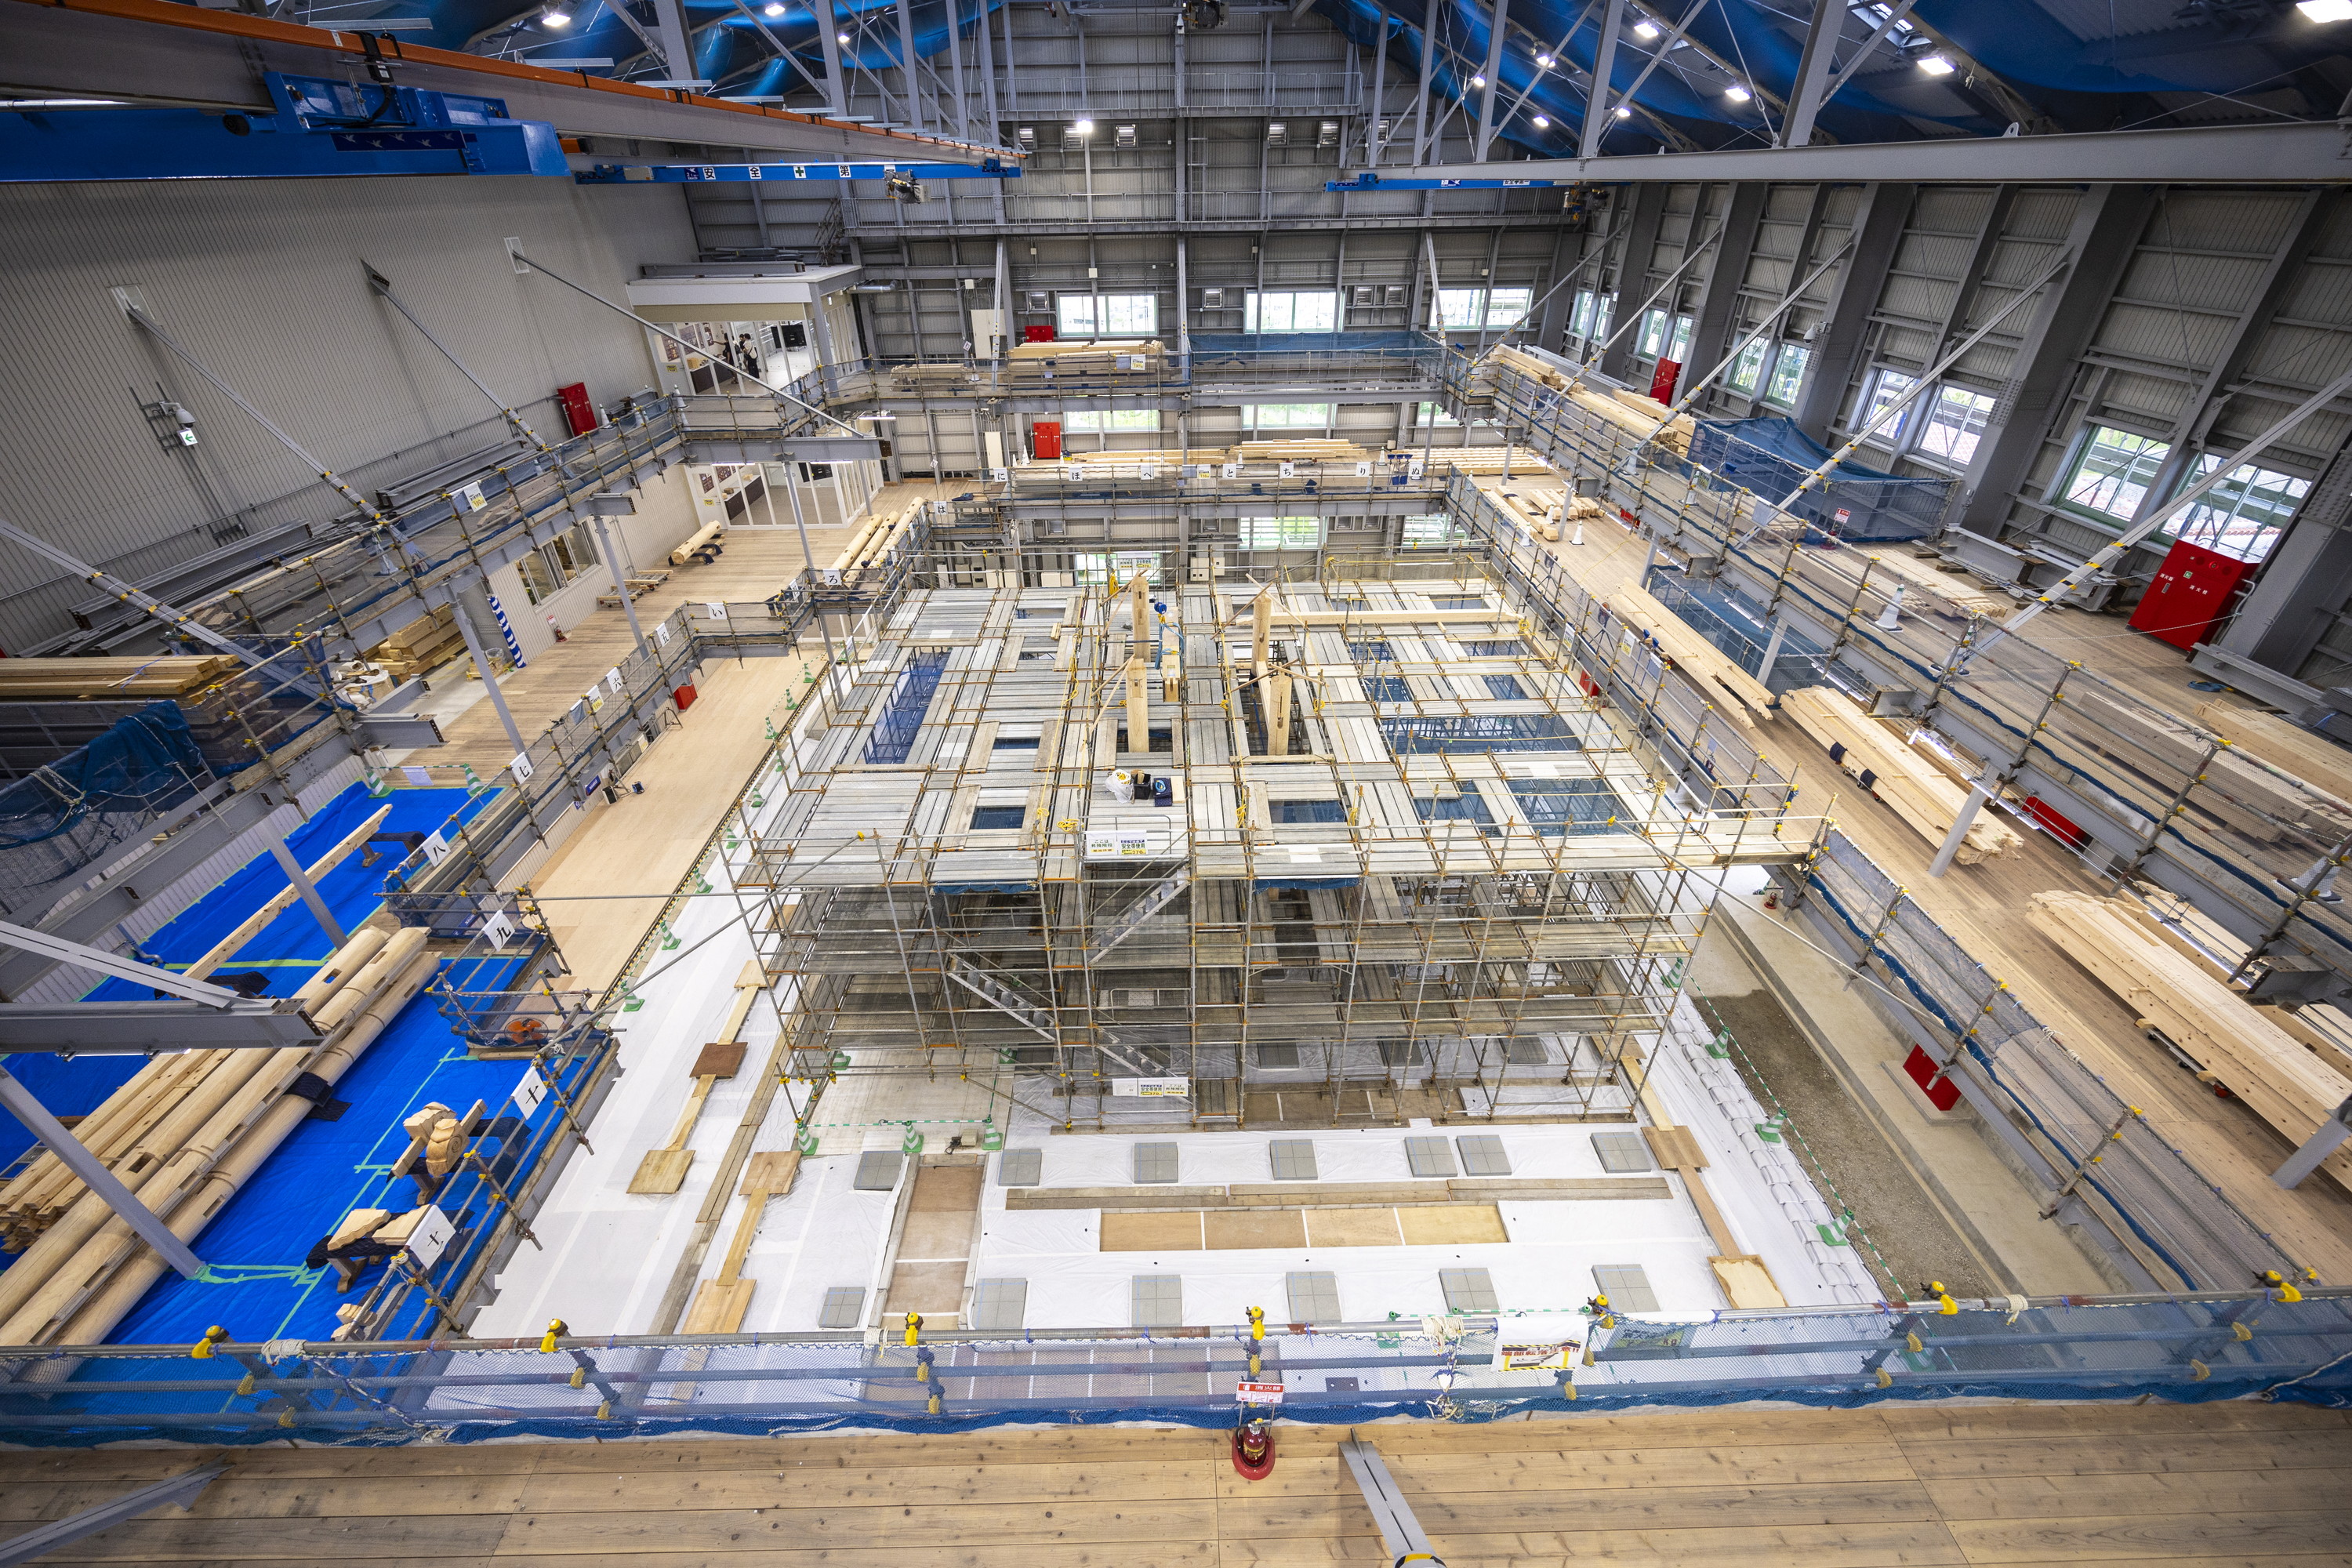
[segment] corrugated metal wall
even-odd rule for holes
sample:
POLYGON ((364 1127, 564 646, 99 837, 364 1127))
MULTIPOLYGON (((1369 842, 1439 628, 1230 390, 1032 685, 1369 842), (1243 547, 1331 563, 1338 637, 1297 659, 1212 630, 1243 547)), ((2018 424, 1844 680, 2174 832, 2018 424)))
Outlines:
MULTIPOLYGON (((581 380, 604 404, 651 381, 641 331, 554 283, 515 276, 501 244, 510 235, 585 285, 614 295, 642 262, 689 258, 693 243, 677 188, 582 187, 552 179, 455 177, 14 185, 0 195, 0 403, 9 409, 12 458, 0 470, 0 515, 133 579, 266 525, 337 515, 343 505, 277 442, 125 318, 108 288, 136 284, 161 324, 288 432, 362 489, 489 444, 501 430, 498 416, 439 354, 369 291, 362 264, 383 270, 415 311, 495 388, 524 404, 536 425, 562 428, 547 399, 556 385, 581 380), (198 447, 165 451, 141 411, 159 385, 197 416, 198 447)), ((93 592, 19 552, 0 546, 0 647, 15 653, 66 628, 68 607, 93 592)))

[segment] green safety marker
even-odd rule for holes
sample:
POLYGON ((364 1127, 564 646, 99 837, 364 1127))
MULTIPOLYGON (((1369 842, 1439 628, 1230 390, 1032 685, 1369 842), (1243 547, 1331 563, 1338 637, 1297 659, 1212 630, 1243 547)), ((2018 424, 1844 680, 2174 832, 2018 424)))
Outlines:
POLYGON ((366 788, 370 795, 379 798, 387 797, 392 792, 391 784, 379 773, 372 769, 365 773, 366 788))
POLYGON ((642 1009, 644 1005, 644 999, 636 995, 633 991, 625 992, 622 1012, 632 1013, 642 1009))
POLYGON ((1843 1223, 1833 1222, 1817 1222, 1816 1228, 1824 1245, 1832 1247, 1851 1247, 1852 1243, 1844 1232, 1843 1223))
POLYGON ((681 939, 677 937, 667 922, 664 921, 660 926, 662 940, 660 946, 660 951, 671 951, 679 948, 682 944, 681 939))
POLYGON ((1729 1059, 1731 1038, 1727 1030, 1706 1043, 1706 1050, 1710 1057, 1719 1059, 1729 1059))
POLYGON ((909 1155, 920 1154, 925 1144, 925 1136, 910 1123, 901 1144, 901 1152, 909 1155))
POLYGON ((476 773, 470 763, 461 763, 460 765, 464 772, 468 795, 475 795, 484 791, 488 786, 476 773))
POLYGON ((992 1152, 1001 1151, 1004 1145, 1005 1138, 1003 1131, 992 1124, 983 1126, 981 1135, 981 1145, 984 1151, 992 1152))
POLYGON ((695 891, 698 894, 710 894, 714 889, 705 875, 698 872, 695 891))
POLYGON ((763 794, 755 788, 749 796, 748 804, 751 809, 760 809, 764 807, 765 803, 763 794))
POLYGON ((1759 1137, 1764 1142, 1780 1144, 1783 1141, 1778 1129, 1773 1123, 1767 1121, 1755 1123, 1754 1128, 1759 1137))
POLYGON ((781 737, 770 720, 764 717, 762 722, 766 739, 772 742, 780 739, 781 737))
POLYGON ((846 1051, 835 1051, 830 1058, 829 1067, 836 1071, 848 1068, 851 1064, 852 1058, 846 1051))
POLYGON ((796 1147, 800 1154, 804 1157, 814 1157, 818 1153, 820 1141, 817 1134, 811 1130, 802 1132, 796 1142, 796 1147))

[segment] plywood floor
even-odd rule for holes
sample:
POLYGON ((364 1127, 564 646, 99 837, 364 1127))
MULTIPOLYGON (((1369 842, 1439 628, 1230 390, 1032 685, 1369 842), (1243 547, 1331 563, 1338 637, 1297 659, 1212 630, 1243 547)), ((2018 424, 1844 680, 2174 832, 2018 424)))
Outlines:
MULTIPOLYGON (((1216 1431, 1063 1428, 966 1436, 232 1451, 233 1469, 195 1502, 87 1539, 42 1561, 400 1568, 614 1563, 657 1568, 1228 1568, 1385 1563, 1368 1510, 1337 1456, 1338 1427, 1282 1428, 1276 1472, 1263 1483, 1237 1477, 1216 1431)), ((1738 1412, 1366 1427, 1450 1568, 1611 1563, 1624 1568, 1869 1568, 1892 1564, 2150 1564, 2310 1568, 2352 1563, 2352 1415, 2298 1405, 1878 1407, 1859 1411, 1738 1412)), ((0 1467, 0 1531, 66 1514, 216 1457, 184 1449, 11 1454, 0 1467)))

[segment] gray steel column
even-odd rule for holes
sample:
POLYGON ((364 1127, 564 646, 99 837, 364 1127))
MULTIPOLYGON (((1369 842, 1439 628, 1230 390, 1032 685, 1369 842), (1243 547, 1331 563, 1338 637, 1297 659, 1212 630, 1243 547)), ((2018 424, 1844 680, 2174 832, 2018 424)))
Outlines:
POLYGON ((2274 1184, 2292 1191, 2352 1135, 2352 1099, 2348 1099, 2300 1145, 2294 1154, 2273 1173, 2274 1184))
MULTIPOLYGON (((592 512, 591 520, 615 590, 631 627, 633 637, 638 651, 651 657, 652 653, 635 611, 633 598, 613 548, 604 514, 592 512)), ((762 477, 763 488, 766 482, 764 468, 762 477)))
POLYGON ((499 687, 496 672, 485 651, 483 644, 464 605, 453 593, 450 602, 456 622, 491 702, 518 754, 527 752, 527 745, 499 687))
POLYGON ((1799 425, 1812 439, 1824 441, 1839 414, 1864 349, 1873 312, 1895 255, 1916 195, 1916 185, 1881 182, 1864 187, 1853 228, 1856 243, 1846 266, 1840 272, 1815 350, 1815 362, 1793 415, 1799 425))
POLYGON ((1490 38, 1483 73, 1486 79, 1486 85, 1480 96, 1478 115, 1474 142, 1474 162, 1486 163, 1494 132, 1493 113, 1499 89, 1499 71, 1507 28, 1507 0, 1494 0, 1490 23, 1490 38))
POLYGON ((302 865, 278 834, 271 830, 268 835, 268 846, 272 855, 288 876, 294 889, 325 932, 339 949, 351 939, 329 908, 302 865))
MULTIPOLYGON (((1624 0, 1605 0, 1601 27, 1580 143, 1580 157, 1590 158, 1596 156, 1612 111, 1612 74, 1623 19, 1624 0)), ((1838 0, 1818 0, 1825 6, 1838 0)))
POLYGON ((692 28, 680 0, 651 0, 656 28, 668 72, 667 79, 659 85, 684 87, 709 84, 698 77, 692 42, 692 28))
MULTIPOLYGON (((1625 253, 1620 260, 1615 299, 1612 307, 1612 333, 1626 323, 1624 313, 1647 295, 1658 236, 1665 210, 1667 188, 1664 184, 1643 183, 1634 191, 1625 253)), ((1598 363, 1601 373, 1621 382, 1630 374, 1635 332, 1618 333, 1598 363)))
POLYGON ((1428 115, 1436 51, 1434 26, 1439 12, 1433 6, 1424 8, 1423 25, 1420 30, 1418 93, 1415 102, 1414 165, 1426 164, 1430 160, 1428 115))
POLYGON ((1178 331, 1178 374, 1180 381, 1190 382, 1190 321, 1189 256, 1186 237, 1181 232, 1176 237, 1175 245, 1178 331))
POLYGON ((56 1121, 26 1087, 0 1066, 0 1102, 141 1237, 185 1279, 197 1279, 205 1266, 159 1216, 139 1201, 111 1171, 56 1121))
POLYGON ((1790 100, 1775 146, 1800 147, 1810 145, 1819 110, 1826 100, 1832 64, 1847 11, 1846 0, 1815 0, 1790 100))
POLYGON ((911 12, 908 0, 897 0, 896 12, 901 48, 901 82, 906 97, 906 107, 909 128, 918 132, 925 131, 911 12))
MULTIPOLYGON (((2306 497, 2214 647, 2294 679, 2327 627, 2331 616, 2352 601, 2352 445, 2340 450, 2306 497)), ((2225 679, 2237 679, 2228 668, 2199 655, 2191 663, 2225 679)), ((2313 714, 2294 715, 2306 722, 2313 714)))
POLYGON ((999 325, 998 344, 992 357, 1000 364, 1003 363, 1013 342, 1013 311, 1008 245, 1003 237, 996 240, 994 274, 995 303, 999 325))
POLYGON ((825 89, 833 116, 839 117, 846 113, 846 97, 842 58, 838 38, 839 27, 831 0, 812 0, 826 75, 825 89))
POLYGON ((2010 506, 2010 496, 2021 481, 2055 415, 2054 401, 2072 378, 2079 357, 2098 323, 2157 203, 2160 186, 2106 184, 2092 186, 2082 195, 2066 243, 2077 261, 2062 287, 2047 293, 2019 342, 2011 363, 2021 368, 1999 395, 1989 425, 1962 481, 1963 505, 1958 526, 1988 537, 1998 537, 2010 506))
MULTIPOLYGON (((1730 187, 1721 237, 1710 260, 1678 388, 1685 386, 1717 367, 1736 328, 1738 302, 1757 233, 1771 187, 1761 182, 1739 182, 1730 187)), ((1783 289, 1795 288, 1814 260, 1801 253, 1793 258, 1783 289)))

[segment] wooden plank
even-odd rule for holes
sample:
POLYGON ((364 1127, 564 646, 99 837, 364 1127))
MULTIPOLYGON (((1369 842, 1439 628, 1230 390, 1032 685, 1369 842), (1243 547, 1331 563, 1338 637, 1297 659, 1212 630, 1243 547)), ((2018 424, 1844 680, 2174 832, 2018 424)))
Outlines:
POLYGON ((2080 1515, 2060 1520, 1953 1521, 1948 1527, 1971 1564, 2008 1564, 2055 1558, 2074 1563, 2104 1562, 2231 1561, 2247 1552, 2352 1553, 2352 1511, 2339 1507, 2291 1513, 2214 1512, 2080 1515))
POLYGON ((1393 1212, 1405 1246, 1440 1246, 1507 1242, 1509 1237, 1497 1207, 1490 1203, 1402 1207, 1393 1212))
POLYGON ((1202 1249, 1202 1216, 1199 1211, 1148 1212, 1106 1213, 1101 1215, 1098 1246, 1102 1252, 1133 1252, 1202 1249))
MULTIPOLYGON (((1396 1475, 1420 1523, 1440 1547, 1455 1540, 1499 1531, 1580 1531, 1654 1529, 1690 1530, 1935 1521, 1936 1509, 1925 1488, 1916 1481, 1842 1481, 1763 1487, 1683 1487, 1570 1492, 1517 1491, 1491 1496, 1471 1484, 1455 1492, 1431 1493, 1400 1472, 1396 1475)), ((1354 1535, 1370 1523, 1367 1510, 1352 1485, 1341 1484, 1322 1496, 1228 1495, 1218 1505, 1219 1525, 1227 1541, 1354 1535)))
POLYGON ((640 1476, 606 1471, 532 1478, 518 1505, 530 1511, 625 1513, 713 1508, 934 1506, 958 1503, 1052 1504, 1107 1496, 1148 1500, 1202 1500, 1215 1494, 1207 1463, 1131 1460, 1074 1467, 1053 1462, 898 1468, 865 1467, 780 1468, 772 1466, 647 1479, 640 1476))
POLYGON ((1784 1308, 1789 1304, 1760 1257, 1751 1254, 1733 1257, 1719 1256, 1709 1258, 1710 1267, 1732 1308, 1751 1310, 1784 1308))
MULTIPOLYGON (((1791 1525, 1762 1529, 1744 1525, 1686 1529, 1516 1531, 1490 1527, 1487 1532, 1457 1531, 1432 1537, 1450 1568, 1490 1563, 1565 1568, 1588 1562, 1604 1562, 1615 1568, 1880 1568, 1899 1563, 1910 1568, 1955 1568, 1969 1562, 1940 1522, 1901 1521, 1878 1523, 1791 1525)), ((1360 1538, 1309 1541, 1227 1539, 1222 1561, 1226 1568, 1317 1568, 1327 1563, 1358 1568, 1379 1560, 1379 1542, 1366 1511, 1360 1538)))
POLYGON ((1391 1208, 1311 1208, 1304 1211, 1310 1247, 1393 1247, 1402 1243, 1395 1209, 1391 1208))
POLYGON ((2235 1434, 2210 1436, 2186 1432, 2120 1438, 2107 1434, 2041 1437, 1991 1437, 1948 1442, 1912 1442, 1905 1444, 1905 1455, 1923 1480, 1979 1476, 1998 1478, 2194 1473, 2226 1470, 2333 1468, 2344 1465, 2346 1447, 2342 1440, 2313 1441, 2300 1435, 2235 1434))
POLYGON ((1927 1482, 1926 1488, 1945 1517, 1957 1520, 2061 1519, 2129 1512, 2154 1514, 2262 1510, 2284 1512, 2310 1511, 2339 1507, 2352 1492, 2352 1447, 2337 1452, 2337 1468, 2250 1469, 2155 1475, 2136 1473, 2060 1477, 1946 1478, 1927 1482))
MULTIPOLYGON (((1940 846, 1969 798, 1969 790, 1932 765, 1916 750, 1900 741, 1845 694, 1825 687, 1811 687, 1783 693, 1780 707, 1848 773, 1869 781, 1864 784, 1929 843, 1940 846)), ((1955 858, 1971 867, 1985 859, 2018 852, 2022 837, 1989 811, 1979 810, 1955 858)))
POLYGON ((739 1552, 766 1544, 799 1551, 871 1546, 884 1531, 892 1547, 955 1546, 981 1539, 998 1544, 1143 1543, 1183 1536, 1214 1538, 1216 1504, 1207 1500, 1113 1500, 1036 1504, 849 1508, 708 1509, 684 1512, 579 1515, 564 1510, 526 1510, 513 1521, 532 1551, 619 1555, 640 1550, 739 1552))

